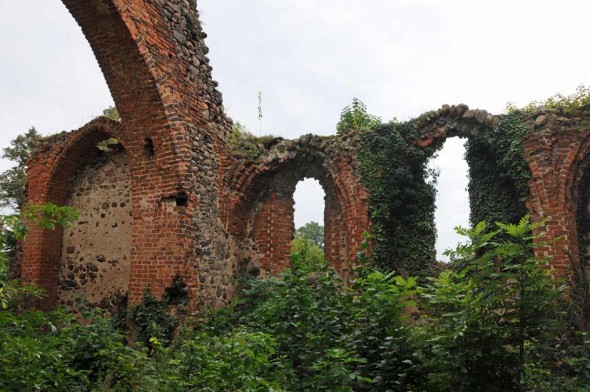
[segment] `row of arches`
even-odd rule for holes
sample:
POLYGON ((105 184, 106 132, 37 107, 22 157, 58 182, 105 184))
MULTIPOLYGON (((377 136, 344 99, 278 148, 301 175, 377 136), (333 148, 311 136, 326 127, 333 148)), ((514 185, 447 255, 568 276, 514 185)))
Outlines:
MULTIPOLYGON (((112 281, 109 265, 127 277, 110 288, 110 293, 127 294, 131 303, 138 302, 148 281, 157 296, 178 276, 185 282, 190 297, 196 299, 207 281, 224 282, 235 266, 216 266, 216 260, 230 264, 253 258, 267 274, 276 273, 288 263, 287 253, 293 233, 293 193, 297 182, 305 178, 317 178, 325 192, 326 257, 341 271, 346 272, 355 258, 364 230, 370 229, 366 192, 358 178, 353 148, 346 153, 309 138, 278 150, 260 164, 225 165, 224 147, 229 125, 223 119, 221 101, 211 77, 199 23, 188 1, 62 0, 83 30, 96 56, 122 118, 122 123, 99 119, 55 143, 30 163, 30 202, 81 205, 88 225, 94 222, 94 228, 58 230, 50 233, 34 229, 24 247, 23 277, 48 291, 47 307, 54 305, 58 297, 67 303, 69 294, 102 274, 102 280, 112 281), (122 145, 116 153, 106 156, 96 151, 98 142, 113 137, 122 145), (114 254, 85 251, 78 253, 74 241, 86 241, 85 249, 97 248, 98 242, 114 254), (198 276, 202 259, 215 266, 207 273, 223 275, 208 277, 198 276), (100 205, 85 200, 86 194, 100 195, 100 205), (161 7, 173 7, 181 11, 175 16, 161 7), (236 238, 239 249, 229 249, 232 238, 236 238), (131 229, 117 230, 130 223, 122 219, 129 215, 131 229), (128 255, 128 266, 122 261, 128 255)), ((539 255, 552 257, 552 267, 563 276, 572 265, 582 266, 588 258, 588 160, 590 132, 587 125, 571 124, 564 130, 550 122, 525 141, 525 151, 532 175, 528 205, 534 219, 549 219, 542 231, 551 243, 538 248, 539 255)), ((443 108, 434 118, 427 119, 417 144, 425 148, 454 136, 471 138, 479 129, 496 125, 498 119, 484 111, 471 111, 464 105, 443 108)), ((221 286, 210 289, 224 296, 221 286)))
MULTIPOLYGON (((144 216, 134 213, 134 193, 146 185, 135 180, 132 172, 138 168, 135 156, 127 149, 122 124, 102 117, 62 140, 53 140, 53 147, 40 153, 30 166, 30 202, 35 203, 50 201, 57 204, 74 206, 81 211, 81 219, 74 227, 52 232, 33 231, 25 247, 26 258, 23 267, 23 276, 40 285, 60 304, 71 304, 75 295, 83 293, 97 303, 106 301, 113 307, 117 300, 126 296, 131 275, 141 287, 156 274, 134 272, 142 267, 132 263, 144 216), (100 142, 114 137, 119 141, 109 152, 96 147, 100 142), (110 283, 110 288, 100 284, 100 279, 110 283)), ((240 256, 255 261, 264 274, 275 274, 288 266, 290 246, 294 231, 293 216, 293 196, 297 183, 306 178, 316 178, 325 192, 325 255, 335 268, 346 274, 355 258, 363 232, 370 227, 366 193, 355 173, 354 161, 345 156, 332 156, 312 143, 300 142, 261 166, 241 167, 226 185, 233 197, 228 198, 224 218, 228 233, 243 241, 252 242, 254 251, 240 256)), ((539 153, 537 141, 534 155, 530 155, 531 145, 530 139, 526 141, 533 177, 528 205, 535 219, 549 218, 546 228, 541 229, 546 239, 556 239, 555 244, 546 244, 538 249, 539 255, 552 257, 552 266, 558 275, 564 276, 574 268, 584 269, 590 258, 590 179, 590 131, 583 133, 552 135, 552 143, 547 143, 546 154, 539 153), (559 148, 569 137, 581 140, 576 149, 559 148)), ((143 159, 149 159, 149 153, 142 149, 143 159)), ((173 208, 183 208, 175 201, 173 208)))

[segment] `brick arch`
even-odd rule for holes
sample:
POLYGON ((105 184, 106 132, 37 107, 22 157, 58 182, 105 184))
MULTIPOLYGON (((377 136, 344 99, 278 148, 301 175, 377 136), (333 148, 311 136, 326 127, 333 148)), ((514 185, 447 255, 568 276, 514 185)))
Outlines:
MULTIPOLYGON (((163 59, 155 55, 156 49, 167 55, 175 52, 174 43, 160 17, 158 7, 143 1, 113 0, 61 0, 80 26, 94 53, 122 119, 130 144, 137 144, 137 149, 146 138, 151 138, 159 150, 161 156, 175 156, 182 147, 175 140, 176 134, 182 132, 167 119, 176 117, 170 65, 163 65, 163 59), (157 39, 161 42, 156 47, 152 41, 157 39)), ((180 173, 177 165, 166 165, 167 177, 177 180, 180 173)))
POLYGON ((572 207, 577 207, 578 197, 586 171, 590 169, 590 128, 583 131, 577 131, 579 140, 578 142, 570 144, 570 149, 564 157, 562 170, 565 177, 564 186, 559 187, 561 191, 557 198, 565 200, 565 205, 566 209, 572 207))
POLYGON ((528 204, 533 221, 545 221, 544 225, 536 230, 538 246, 535 250, 538 257, 548 257, 553 276, 567 278, 572 272, 572 267, 579 266, 580 255, 579 231, 580 207, 579 202, 585 198, 580 194, 584 189, 585 177, 588 173, 590 162, 590 130, 573 123, 563 123, 563 118, 556 118, 555 114, 545 113, 545 121, 540 123, 523 141, 526 159, 533 175, 529 182, 530 196, 528 204))
POLYGON ((429 113, 420 117, 413 125, 419 135, 416 139, 416 144, 422 147, 427 147, 441 145, 448 138, 452 137, 469 138, 487 128, 498 126, 499 118, 489 113, 485 110, 471 109, 465 104, 458 105, 444 105, 437 111, 429 113))
MULTIPOLYGON (((29 168, 28 175, 29 182, 28 186, 29 204, 43 204, 49 202, 59 205, 67 204, 69 191, 79 169, 89 157, 93 155, 99 142, 109 138, 118 138, 124 147, 123 129, 121 123, 102 117, 92 121, 78 131, 68 134, 59 134, 45 140, 38 148, 38 152, 28 163, 29 168)), ((22 273, 23 281, 36 284, 47 292, 47 297, 41 307, 48 309, 54 307, 56 299, 58 266, 62 251, 62 242, 63 228, 58 228, 54 231, 45 231, 32 226, 30 234, 24 244, 23 248, 24 256, 22 266, 22 273)))
MULTIPOLYGON (((225 117, 222 97, 211 77, 207 48, 194 0, 61 0, 81 28, 94 53, 122 119, 119 133, 129 157, 133 194, 132 206, 133 222, 129 300, 132 304, 140 301, 145 288, 149 284, 153 293, 160 297, 179 275, 187 286, 190 307, 196 308, 200 301, 216 304, 232 295, 233 286, 220 280, 200 287, 197 274, 206 274, 223 262, 232 270, 234 261, 222 258, 229 251, 218 216, 218 199, 219 159, 232 122, 225 117)), ((27 279, 49 287, 55 273, 43 261, 57 253, 46 247, 40 235, 29 239, 30 251, 25 256, 27 279)), ((49 184, 44 180, 30 191, 31 201, 62 200, 67 187, 57 181, 49 184)), ((62 146, 41 153, 29 170, 30 175, 47 176, 62 146)), ((100 132, 96 131, 86 138, 71 137, 72 152, 86 149, 100 132)), ((70 162, 64 161, 63 171, 67 172, 70 162)))
POLYGON ((225 214, 225 220, 228 231, 236 236, 252 240, 255 244, 260 266, 266 273, 275 274, 288 266, 290 258, 289 253, 294 232, 293 215, 293 193, 298 182, 306 178, 313 178, 319 181, 325 193, 325 256, 336 269, 346 274, 355 258, 362 240, 362 232, 368 229, 368 209, 366 203, 366 192, 359 179, 350 156, 341 154, 328 154, 323 150, 296 141, 296 147, 285 151, 276 157, 274 150, 260 160, 264 163, 246 167, 236 171, 237 175, 229 181, 230 196, 230 205, 225 214))
POLYGON ((550 254, 552 266, 557 276, 566 276, 572 272, 573 264, 579 268, 582 257, 587 256, 585 251, 580 248, 584 242, 583 238, 589 234, 580 231, 581 220, 587 217, 587 206, 580 204, 588 201, 588 196, 582 193, 589 192, 590 158, 590 129, 561 131, 551 148, 554 155, 552 162, 553 182, 548 182, 546 177, 542 183, 543 187, 535 181, 531 182, 532 199, 536 201, 535 205, 541 213, 541 217, 549 218, 544 232, 550 241, 556 241, 551 246, 550 254), (551 184, 556 191, 551 192, 551 184))

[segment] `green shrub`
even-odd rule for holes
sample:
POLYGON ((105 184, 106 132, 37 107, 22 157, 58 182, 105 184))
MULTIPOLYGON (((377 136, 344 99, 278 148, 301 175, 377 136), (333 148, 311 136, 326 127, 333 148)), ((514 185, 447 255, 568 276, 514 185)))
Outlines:
POLYGON ((451 268, 440 275, 424 293, 422 303, 428 306, 428 324, 422 358, 428 368, 429 390, 444 391, 530 391, 531 382, 528 378, 531 369, 547 369, 551 360, 551 344, 558 330, 561 316, 557 306, 562 287, 557 287, 543 267, 547 261, 533 258, 531 230, 539 224, 530 224, 527 216, 517 225, 496 224, 498 229, 490 232, 482 222, 473 229, 456 229, 459 233, 468 237, 469 241, 451 252, 451 268))
POLYGON ((148 286, 144 291, 143 298, 141 303, 132 307, 129 311, 129 319, 133 326, 138 340, 143 343, 148 347, 151 347, 151 340, 154 338, 166 345, 171 342, 174 333, 179 324, 179 320, 168 312, 166 301, 160 300, 153 295, 148 286))

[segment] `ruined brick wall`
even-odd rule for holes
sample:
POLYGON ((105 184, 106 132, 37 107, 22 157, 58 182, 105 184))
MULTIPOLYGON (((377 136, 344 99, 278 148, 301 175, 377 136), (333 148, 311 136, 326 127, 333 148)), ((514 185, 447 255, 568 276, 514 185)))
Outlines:
MULTIPOLYGON (((193 306, 201 299, 211 303, 217 303, 233 287, 218 280, 199 283, 198 275, 217 270, 220 275, 234 271, 231 258, 224 259, 230 252, 218 212, 219 162, 231 123, 223 113, 222 99, 212 78, 204 39, 194 1, 124 0, 63 0, 65 5, 78 23, 94 52, 122 118, 117 134, 128 154, 132 189, 132 239, 129 284, 129 302, 139 302, 148 280, 154 293, 159 297, 178 275, 184 280, 193 306)), ((74 175, 81 163, 81 157, 92 149, 93 131, 90 124, 43 153, 31 165, 31 193, 35 194, 31 202, 43 203, 49 201, 65 204, 68 178, 74 175)), ((23 266, 23 280, 33 282, 48 290, 47 308, 54 305, 56 297, 57 265, 61 254, 61 232, 45 233, 34 230, 25 245, 25 260, 23 266)))
POLYGON ((369 222, 365 190, 360 181, 356 159, 359 138, 339 137, 323 137, 307 135, 295 140, 278 140, 255 159, 236 157, 232 164, 228 165, 222 211, 226 228, 242 243, 240 259, 245 269, 252 268, 261 270, 263 274, 277 274, 289 265, 291 244, 294 235, 293 210, 294 203, 293 196, 297 183, 306 178, 318 179, 325 192, 325 256, 334 267, 346 275, 354 262, 362 240, 362 233, 369 229, 369 222))
POLYGON ((95 156, 90 156, 77 173, 69 191, 67 204, 77 210, 80 215, 79 219, 74 225, 63 230, 62 256, 59 265, 59 270, 57 296, 59 305, 73 306, 77 300, 85 300, 88 304, 115 311, 126 304, 129 279, 131 248, 132 221, 131 214, 131 189, 128 159, 124 151, 103 152, 97 149, 95 156))
MULTIPOLYGON (((63 0, 92 47, 122 118, 121 123, 100 118, 71 133, 58 135, 45 142, 29 163, 29 202, 73 205, 82 211, 83 219, 96 219, 93 202, 85 201, 103 198, 110 201, 109 213, 97 223, 100 230, 111 224, 112 231, 81 231, 80 221, 72 228, 48 233, 34 228, 24 245, 22 279, 44 288, 49 295, 42 307, 49 308, 83 292, 95 303, 127 291, 130 304, 138 303, 147 284, 160 297, 178 276, 185 283, 192 309, 200 304, 223 305, 234 296, 238 274, 249 271, 273 275, 288 265, 288 251, 293 233, 293 193, 296 183, 306 177, 318 178, 326 193, 325 228, 326 258, 346 275, 362 242, 362 232, 370 228, 366 191, 359 178, 357 157, 359 139, 353 136, 335 137, 306 136, 294 141, 273 140, 255 160, 234 156, 227 146, 232 121, 225 116, 222 97, 213 79, 195 0, 63 0), (125 153, 101 164, 88 164, 88 157, 96 153, 96 143, 110 137, 118 138, 125 153), (91 248, 110 239, 124 239, 107 255, 91 248), (114 186, 108 195, 102 193, 106 184, 114 186), (107 177, 114 164, 121 170, 107 177), (131 213, 129 222, 122 223, 127 213, 131 213), (105 287, 105 281, 117 282, 105 287)), ((536 113, 524 148, 532 174, 528 204, 534 220, 548 219, 546 228, 541 229, 551 242, 537 251, 541 256, 550 256, 556 275, 565 275, 568 268, 589 254, 579 239, 588 237, 585 222, 590 135, 587 112, 562 116, 549 111, 536 113)), ((422 135, 415 143, 425 148, 454 136, 468 137, 497 125, 497 118, 482 110, 470 110, 466 105, 446 106, 413 124, 422 135)))
POLYGON ((537 231, 541 237, 537 240, 545 244, 536 250, 539 256, 550 258, 553 274, 559 277, 567 277, 572 273, 572 269, 582 267, 587 269, 588 254, 584 243, 579 242, 580 237, 584 239, 588 236, 587 215, 588 188, 587 183, 590 146, 590 108, 584 108, 565 116, 550 110, 539 110, 534 114, 531 132, 524 141, 525 153, 533 174, 530 184, 531 194, 529 206, 533 218, 538 221, 546 220, 546 224, 537 231))

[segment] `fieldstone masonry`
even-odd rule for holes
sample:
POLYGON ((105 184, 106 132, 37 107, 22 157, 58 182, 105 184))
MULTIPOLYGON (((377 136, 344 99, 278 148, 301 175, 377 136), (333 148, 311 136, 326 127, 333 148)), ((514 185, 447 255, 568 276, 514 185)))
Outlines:
MULTIPOLYGON (((326 257, 346 276, 362 241, 362 232, 370 228, 366 192, 359 179, 356 153, 361 143, 355 136, 333 137, 304 136, 294 141, 276 139, 255 159, 232 155, 227 143, 233 122, 224 113, 222 97, 212 76, 195 0, 63 0, 91 45, 123 121, 117 122, 102 117, 71 133, 63 133, 45 140, 29 163, 29 202, 75 206, 81 213, 80 221, 70 228, 48 232, 33 228, 24 245, 22 279, 44 288, 49 295, 41 307, 48 309, 58 304, 70 305, 77 297, 84 296, 90 303, 110 309, 139 302, 147 284, 158 297, 177 280, 186 285, 190 306, 226 304, 234 295, 238 276, 243 273, 259 275, 277 274, 289 264, 288 252, 293 234, 293 193, 297 182, 307 177, 318 178, 326 193, 325 226, 326 257), (120 143, 113 152, 103 152, 96 146, 107 138, 116 138, 120 143)), ((539 254, 551 256, 555 274, 565 275, 570 267, 589 260, 590 215, 588 195, 590 138, 589 113, 581 112, 565 118, 546 110, 531 118, 531 133, 525 141, 526 156, 533 174, 529 204, 534 220, 549 219, 544 232, 548 239, 558 239, 539 249, 539 254)), ((446 106, 421 123, 423 137, 415 142, 423 147, 452 136, 466 137, 497 124, 497 118, 486 112, 462 105, 446 106)))
POLYGON ((107 308, 116 308, 126 299, 129 280, 131 249, 131 192, 129 166, 126 154, 122 151, 103 151, 97 149, 95 157, 90 157, 78 171, 69 191, 67 204, 75 208, 81 215, 76 224, 63 230, 62 254, 59 267, 57 299, 59 305, 72 306, 79 299, 85 300, 92 304, 107 308))

